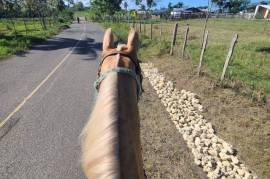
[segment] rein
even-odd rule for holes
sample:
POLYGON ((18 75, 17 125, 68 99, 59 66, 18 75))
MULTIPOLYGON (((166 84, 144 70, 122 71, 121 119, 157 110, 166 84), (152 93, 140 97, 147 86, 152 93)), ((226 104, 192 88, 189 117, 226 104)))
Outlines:
POLYGON ((128 53, 122 51, 118 51, 116 50, 104 56, 103 57, 100 63, 99 67, 97 80, 94 82, 94 86, 98 92, 100 85, 105 78, 109 75, 113 73, 119 73, 123 74, 128 75, 134 79, 135 79, 137 87, 137 97, 138 101, 140 96, 141 96, 143 90, 142 85, 142 76, 141 69, 139 64, 139 60, 137 58, 136 60, 131 57, 128 53), (128 57, 134 64, 135 66, 135 71, 131 69, 122 67, 117 67, 109 70, 101 74, 101 67, 106 58, 111 56, 118 55, 118 54, 124 56, 128 57))

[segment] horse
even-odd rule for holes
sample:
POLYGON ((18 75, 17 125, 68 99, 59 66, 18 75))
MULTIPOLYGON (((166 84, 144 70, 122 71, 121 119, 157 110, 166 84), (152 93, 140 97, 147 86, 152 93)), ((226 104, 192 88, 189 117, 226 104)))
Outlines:
POLYGON ((140 124, 138 106, 139 97, 142 91, 142 77, 139 62, 137 55, 139 40, 138 34, 132 27, 129 32, 127 44, 118 45, 115 49, 114 44, 112 29, 110 28, 105 31, 103 42, 103 50, 98 73, 98 78, 95 83, 98 93, 97 99, 89 119, 82 132, 82 151, 81 162, 82 168, 87 178, 96 179, 142 179, 146 178, 143 168, 143 163, 141 150, 140 133, 140 124))

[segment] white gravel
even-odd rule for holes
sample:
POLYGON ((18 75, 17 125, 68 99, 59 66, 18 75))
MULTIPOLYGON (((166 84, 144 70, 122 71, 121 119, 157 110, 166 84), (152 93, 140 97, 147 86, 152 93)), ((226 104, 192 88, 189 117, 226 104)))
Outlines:
POLYGON ((236 153, 231 144, 228 143, 216 135, 211 123, 206 120, 200 113, 203 109, 203 106, 201 105, 197 95, 188 91, 184 90, 179 91, 178 89, 174 88, 173 82, 166 80, 164 75, 158 72, 158 69, 154 67, 152 63, 142 63, 141 66, 145 77, 148 78, 151 84, 155 90, 169 114, 173 122, 178 130, 182 135, 193 155, 195 164, 201 166, 207 174, 208 178, 212 179, 219 178, 254 179, 258 177, 247 168, 237 157, 236 153))

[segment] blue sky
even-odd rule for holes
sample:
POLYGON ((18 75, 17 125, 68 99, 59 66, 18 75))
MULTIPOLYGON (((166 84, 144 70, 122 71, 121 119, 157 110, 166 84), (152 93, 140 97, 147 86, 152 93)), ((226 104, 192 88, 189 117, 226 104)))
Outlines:
MULTIPOLYGON (((183 2, 185 6, 193 7, 194 5, 194 7, 199 6, 206 6, 208 4, 208 0, 157 0, 157 8, 163 7, 167 7, 168 3, 171 2, 172 4, 176 4, 178 2, 183 2)), ((136 6, 134 2, 136 1, 134 0, 125 0, 128 1, 129 9, 131 8, 133 8, 131 9, 136 8, 136 6)), ((89 5, 89 1, 91 0, 80 0, 85 4, 85 5, 89 5)), ((263 0, 251 0, 251 2, 256 2, 261 1, 263 0)), ((79 0, 74 0, 76 1, 74 2, 81 1, 79 0)))

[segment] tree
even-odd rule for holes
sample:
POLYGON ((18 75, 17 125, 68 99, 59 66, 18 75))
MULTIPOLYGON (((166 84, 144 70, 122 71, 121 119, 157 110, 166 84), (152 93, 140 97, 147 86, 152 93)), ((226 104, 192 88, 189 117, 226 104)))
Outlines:
POLYGON ((245 10, 250 2, 249 0, 228 0, 230 1, 226 3, 224 7, 225 8, 227 8, 228 9, 230 13, 237 13, 243 10, 245 10))
POLYGON ((128 4, 125 0, 124 5, 124 7, 127 12, 128 4))
POLYGON ((149 9, 150 9, 156 6, 156 4, 155 0, 146 0, 146 3, 149 9))
POLYGON ((174 8, 181 8, 185 5, 184 4, 183 2, 179 2, 174 5, 173 6, 171 2, 169 2, 168 5, 168 10, 170 11, 174 8))
POLYGON ((144 11, 146 10, 146 8, 144 4, 141 4, 140 9, 144 11))
POLYGON ((62 0, 58 0, 57 8, 59 11, 63 11, 66 7, 64 1, 62 0))
POLYGON ((92 12, 94 12, 94 14, 99 15, 103 15, 105 14, 112 15, 117 11, 121 10, 121 6, 120 6, 122 2, 122 0, 113 0, 115 1, 107 0, 92 0, 91 2, 90 0, 91 8, 92 12))
POLYGON ((55 13, 59 11, 63 11, 66 7, 65 2, 62 0, 47 0, 47 3, 49 7, 50 12, 51 11, 53 11, 53 13, 55 13))
POLYGON ((184 4, 182 3, 184 2, 179 2, 172 7, 177 8, 182 8, 184 4))
POLYGON ((219 11, 222 12, 224 11, 224 5, 225 7, 226 0, 212 0, 212 3, 216 4, 219 8, 219 11))
POLYGON ((173 8, 172 4, 173 3, 169 2, 167 7, 168 7, 169 10, 172 10, 173 8))
POLYGON ((137 6, 141 4, 142 2, 142 0, 135 0, 135 3, 137 6))
POLYGON ((74 5, 74 0, 66 0, 68 5, 69 8, 71 6, 69 5, 74 5))
MULTIPOLYGON (((33 17, 33 18, 38 17, 41 25, 44 30, 47 28, 46 21, 51 25, 52 18, 47 18, 52 16, 55 21, 55 22, 59 20, 58 16, 62 13, 62 19, 69 20, 73 17, 73 13, 71 17, 66 15, 71 13, 67 12, 63 12, 63 11, 66 7, 64 1, 62 0, 0 0, 0 17, 4 17, 8 19, 10 25, 11 23, 14 27, 14 18, 18 18, 33 17)), ((25 21, 24 20, 25 30, 26 28, 27 30, 25 21)))
POLYGON ((141 7, 139 8, 141 8, 143 4, 144 6, 147 5, 148 9, 150 9, 156 6, 156 1, 158 0, 134 0, 136 5, 141 7))
POLYGON ((84 6, 82 2, 78 2, 74 4, 73 9, 76 11, 80 11, 84 10, 84 6))

